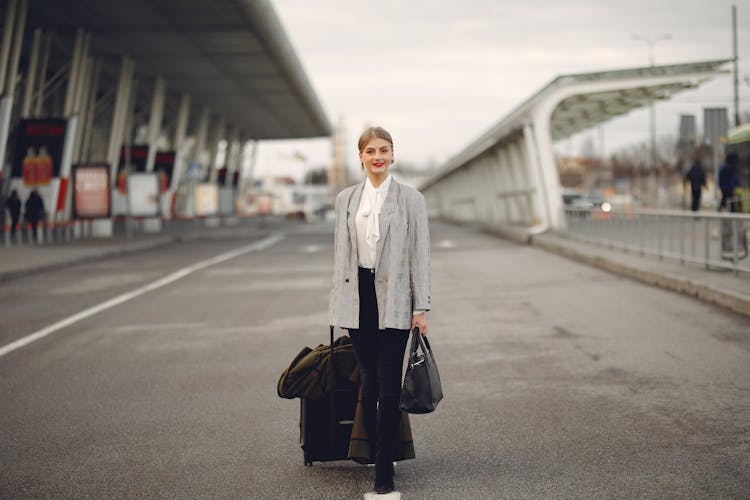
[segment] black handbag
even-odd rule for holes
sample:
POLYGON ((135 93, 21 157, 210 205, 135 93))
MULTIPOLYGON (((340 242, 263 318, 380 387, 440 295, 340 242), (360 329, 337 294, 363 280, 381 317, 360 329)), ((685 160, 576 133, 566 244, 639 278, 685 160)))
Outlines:
POLYGON ((421 414, 433 412, 443 397, 439 372, 428 340, 419 333, 419 329, 415 328, 413 332, 407 367, 403 382, 400 400, 400 409, 405 412, 415 414, 421 414))

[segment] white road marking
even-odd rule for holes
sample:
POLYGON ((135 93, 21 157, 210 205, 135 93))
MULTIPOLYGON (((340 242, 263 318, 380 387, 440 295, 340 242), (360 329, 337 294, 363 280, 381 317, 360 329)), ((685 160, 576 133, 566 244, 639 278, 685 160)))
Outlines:
POLYGON ((246 246, 235 249, 183 268, 165 277, 144 286, 118 296, 82 311, 8 344, 0 348, 0 357, 26 346, 55 332, 87 318, 149 292, 167 285, 205 268, 235 258, 244 254, 265 249, 281 241, 285 237, 280 234, 276 234, 246 246))
POLYGON ((303 247, 302 247, 301 251, 304 253, 314 253, 319 252, 322 248, 322 246, 314 244, 310 244, 312 245, 307 245, 303 247))
POLYGON ((441 241, 437 243, 437 247, 440 248, 447 248, 445 249, 451 248, 455 248, 455 243, 451 240, 441 240, 441 241))

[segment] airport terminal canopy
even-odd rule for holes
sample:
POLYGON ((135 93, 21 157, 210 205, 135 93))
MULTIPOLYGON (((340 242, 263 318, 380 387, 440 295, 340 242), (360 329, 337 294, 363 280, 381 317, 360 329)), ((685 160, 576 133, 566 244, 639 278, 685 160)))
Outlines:
POLYGON ((41 28, 55 32, 74 32, 80 27, 91 34, 91 52, 102 57, 112 78, 116 78, 120 57, 124 55, 134 59, 136 76, 165 78, 170 90, 190 93, 194 102, 210 107, 211 113, 223 116, 227 121, 240 128, 246 136, 258 139, 277 139, 328 136, 331 132, 330 124, 270 3, 266 0, 89 0, 64 1, 30 0, 27 23, 30 28, 41 28))
POLYGON ((708 74, 713 76, 720 66, 730 60, 712 61, 673 65, 648 67, 591 73, 559 76, 549 84, 547 88, 556 86, 569 85, 608 80, 645 79, 644 86, 575 95, 564 100, 558 104, 552 116, 551 125, 552 139, 556 141, 567 138, 581 131, 595 126, 614 117, 659 100, 665 100, 682 91, 697 87, 705 78, 680 78, 676 80, 656 81, 663 78, 708 74))
POLYGON ((530 123, 541 130, 548 129, 550 140, 559 141, 630 111, 650 104, 655 101, 667 99, 682 91, 696 87, 724 72, 722 68, 730 59, 717 60, 635 68, 558 76, 547 85, 517 107, 499 122, 451 159, 422 188, 429 186, 494 147, 523 133, 523 127, 530 123))

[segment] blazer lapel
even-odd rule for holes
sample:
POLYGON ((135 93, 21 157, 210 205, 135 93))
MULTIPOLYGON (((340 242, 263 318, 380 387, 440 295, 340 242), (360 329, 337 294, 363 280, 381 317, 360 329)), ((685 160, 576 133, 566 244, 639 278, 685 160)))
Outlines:
POLYGON ((347 205, 347 222, 349 231, 350 243, 353 257, 355 257, 354 262, 358 262, 358 249, 355 217, 359 207, 364 185, 363 181, 352 193, 352 194, 347 205))
POLYGON ((379 225, 380 237, 376 245, 375 268, 379 267, 380 260, 385 241, 388 234, 396 207, 398 197, 399 185, 394 179, 391 179, 391 184, 388 190, 388 193, 383 203, 379 218, 379 225))

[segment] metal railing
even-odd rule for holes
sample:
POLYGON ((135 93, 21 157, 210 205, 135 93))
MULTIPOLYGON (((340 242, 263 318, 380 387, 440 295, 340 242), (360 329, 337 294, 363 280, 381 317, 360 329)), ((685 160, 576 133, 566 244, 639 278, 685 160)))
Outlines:
MULTIPOLYGON (((63 244, 83 240, 94 240, 99 238, 93 234, 92 220, 86 219, 78 219, 67 221, 49 221, 45 215, 39 222, 37 229, 37 237, 33 238, 33 232, 30 224, 22 218, 13 232, 11 228, 11 219, 7 210, 0 210, 0 249, 15 246, 29 246, 55 244, 63 244)), ((160 228, 156 231, 146 228, 146 218, 117 216, 113 219, 112 238, 128 239, 145 235, 176 235, 206 228, 236 226, 246 224, 250 221, 254 221, 262 226, 270 221, 275 220, 276 216, 241 217, 233 215, 219 215, 211 217, 198 216, 187 218, 162 218, 160 228)))
POLYGON ((748 258, 748 229, 750 225, 750 214, 697 212, 673 210, 627 209, 613 209, 607 212, 599 209, 585 209, 565 207, 564 214, 568 236, 574 239, 628 252, 678 260, 683 264, 688 263, 702 264, 707 269, 716 268, 731 269, 736 274, 750 271, 750 263, 748 258))

